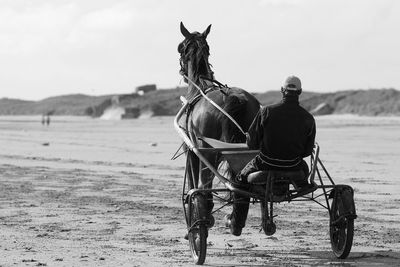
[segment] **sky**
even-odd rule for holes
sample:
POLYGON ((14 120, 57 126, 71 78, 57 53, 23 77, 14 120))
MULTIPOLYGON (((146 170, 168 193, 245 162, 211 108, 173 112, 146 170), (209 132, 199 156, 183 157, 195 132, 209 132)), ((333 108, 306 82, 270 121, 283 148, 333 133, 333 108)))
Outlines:
POLYGON ((158 88, 172 88, 185 85, 179 73, 179 57, 177 46, 183 40, 178 23, 183 22, 189 31, 202 32, 212 23, 211 31, 207 39, 210 47, 210 59, 216 78, 222 83, 243 88, 251 92, 278 90, 287 76, 296 74, 302 81, 304 91, 327 92, 351 89, 390 88, 400 89, 400 1, 392 0, 219 0, 118 0, 0 0, 0 97, 40 100, 51 96, 80 93, 94 95, 132 93, 137 86, 155 83, 158 88))

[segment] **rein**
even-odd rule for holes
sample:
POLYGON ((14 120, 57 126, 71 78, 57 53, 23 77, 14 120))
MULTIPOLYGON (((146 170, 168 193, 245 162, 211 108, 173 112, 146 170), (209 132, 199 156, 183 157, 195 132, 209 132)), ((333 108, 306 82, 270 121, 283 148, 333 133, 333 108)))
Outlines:
POLYGON ((209 81, 216 84, 221 88, 229 88, 226 84, 224 85, 218 81, 214 79, 209 78, 205 76, 200 75, 202 76, 200 76, 201 79, 209 81))
POLYGON ((225 111, 217 104, 206 95, 200 87, 185 75, 183 75, 192 85, 196 87, 204 98, 210 103, 227 117, 231 120, 240 131, 242 134, 246 136, 246 133, 236 121, 236 120, 225 111))

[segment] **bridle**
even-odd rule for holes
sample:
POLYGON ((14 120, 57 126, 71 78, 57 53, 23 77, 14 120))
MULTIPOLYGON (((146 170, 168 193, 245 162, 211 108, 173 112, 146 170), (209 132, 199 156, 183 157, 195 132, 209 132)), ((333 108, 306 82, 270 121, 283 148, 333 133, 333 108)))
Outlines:
POLYGON ((211 69, 210 70, 211 65, 207 59, 209 55, 209 47, 206 41, 205 37, 198 33, 194 33, 190 38, 186 38, 184 41, 180 43, 178 47, 178 51, 180 54, 180 64, 181 68, 179 72, 182 76, 188 76, 188 63, 190 59, 197 59, 195 66, 199 66, 200 60, 203 59, 207 69, 211 77, 213 77, 213 73, 211 69))

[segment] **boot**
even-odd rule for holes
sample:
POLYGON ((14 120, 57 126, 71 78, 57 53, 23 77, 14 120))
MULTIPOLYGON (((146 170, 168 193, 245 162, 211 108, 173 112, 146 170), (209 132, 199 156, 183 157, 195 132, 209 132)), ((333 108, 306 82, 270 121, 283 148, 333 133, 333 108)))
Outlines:
POLYGON ((232 224, 231 214, 228 214, 224 216, 224 218, 225 226, 230 228, 230 232, 231 234, 236 236, 240 236, 242 232, 242 228, 241 227, 237 227, 233 222, 232 224))
POLYGON ((232 234, 236 236, 240 236, 243 228, 244 228, 247 217, 249 206, 250 198, 242 197, 243 196, 236 194, 238 193, 233 193, 233 206, 232 213, 229 215, 225 216, 225 225, 230 228, 231 235, 232 234))

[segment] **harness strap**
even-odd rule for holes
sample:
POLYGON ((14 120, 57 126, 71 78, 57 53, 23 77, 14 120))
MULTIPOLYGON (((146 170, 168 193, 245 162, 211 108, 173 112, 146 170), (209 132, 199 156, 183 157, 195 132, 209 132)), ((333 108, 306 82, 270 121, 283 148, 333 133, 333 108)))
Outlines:
POLYGON ((200 76, 201 79, 206 80, 207 80, 216 84, 221 88, 228 88, 228 86, 226 84, 224 85, 218 81, 214 79, 206 77, 207 76, 200 76))
POLYGON ((242 134, 246 136, 246 133, 236 121, 237 120, 234 120, 232 116, 231 116, 225 111, 217 104, 212 100, 208 97, 206 95, 201 88, 185 75, 183 75, 189 82, 199 90, 202 96, 216 108, 232 121, 239 130, 240 130, 242 134))
MULTIPOLYGON (((203 95, 197 95, 191 99, 188 103, 189 103, 189 106, 187 107, 191 107, 193 106, 199 101, 202 96, 203 95)), ((213 86, 211 86, 207 88, 204 90, 205 95, 206 94, 211 91, 213 90, 213 86)), ((183 102, 181 98, 181 100, 184 104, 184 100, 183 102)), ((185 101, 187 102, 186 98, 185 101)), ((220 88, 219 90, 221 90, 220 88)))

